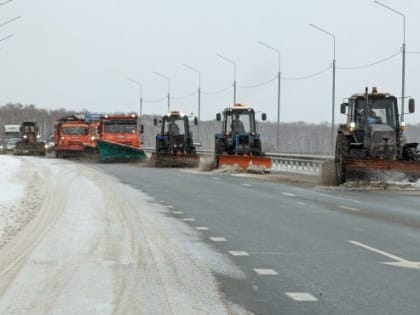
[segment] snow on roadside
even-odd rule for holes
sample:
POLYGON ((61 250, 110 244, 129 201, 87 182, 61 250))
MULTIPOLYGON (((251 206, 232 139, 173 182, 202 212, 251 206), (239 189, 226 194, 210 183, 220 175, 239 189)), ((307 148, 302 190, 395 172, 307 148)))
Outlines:
POLYGON ((36 172, 26 163, 20 158, 12 156, 6 156, 4 155, 0 157, 0 245, 0 249, 17 235, 35 216, 39 208, 43 193, 43 184, 38 180, 36 172))
POLYGON ((23 188, 21 183, 16 182, 17 175, 20 171, 20 168, 22 163, 16 158, 4 155, 0 155, 0 160, 0 205, 7 204, 17 200, 22 196, 23 192, 23 188))

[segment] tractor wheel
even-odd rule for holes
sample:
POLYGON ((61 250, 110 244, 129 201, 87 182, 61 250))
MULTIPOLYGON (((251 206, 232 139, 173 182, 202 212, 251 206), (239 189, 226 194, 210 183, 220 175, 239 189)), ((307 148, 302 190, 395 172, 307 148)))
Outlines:
POLYGON ((335 161, 336 185, 340 185, 346 182, 346 158, 348 154, 348 148, 347 141, 345 137, 342 133, 338 133, 336 142, 335 161))

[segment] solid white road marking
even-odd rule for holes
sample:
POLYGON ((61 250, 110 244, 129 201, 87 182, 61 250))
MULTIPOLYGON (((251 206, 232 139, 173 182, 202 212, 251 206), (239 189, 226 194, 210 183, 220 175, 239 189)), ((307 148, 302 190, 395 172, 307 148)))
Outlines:
POLYGON ((410 261, 392 254, 386 252, 367 245, 359 242, 350 240, 348 242, 354 245, 358 246, 376 253, 389 258, 396 260, 396 262, 382 262, 382 264, 385 264, 400 267, 412 269, 420 269, 420 262, 410 261))
POLYGON ((360 209, 349 207, 343 205, 339 205, 338 208, 339 208, 350 211, 356 212, 360 211, 360 209))
POLYGON ((233 256, 249 256, 248 252, 244 251, 229 251, 229 253, 233 256))
POLYGON ((278 274, 275 270, 271 269, 266 269, 256 268, 254 269, 253 269, 257 274, 262 275, 278 275, 278 274))
POLYGON ((209 239, 213 241, 214 242, 226 242, 226 239, 223 237, 210 237, 209 239))
POLYGON ((212 177, 213 180, 220 180, 220 178, 216 177, 212 177))
POLYGON ((290 298, 296 301, 302 302, 309 301, 318 301, 318 299, 311 294, 310 293, 302 292, 285 292, 286 295, 290 298))
POLYGON ((292 193, 284 192, 282 192, 283 195, 291 197, 296 197, 297 195, 292 193))
POLYGON ((207 227, 195 227, 195 229, 200 230, 209 230, 209 228, 207 227))
POLYGON ((173 206, 171 205, 164 205, 164 207, 169 208, 173 208, 173 206))
POLYGON ((188 222, 193 222, 196 220, 193 218, 186 218, 184 219, 183 220, 183 221, 188 222))
POLYGON ((251 184, 243 183, 240 185, 247 187, 252 187, 252 185, 251 184))
POLYGON ((184 214, 184 212, 182 211, 174 211, 171 213, 176 214, 178 215, 179 214, 184 214))

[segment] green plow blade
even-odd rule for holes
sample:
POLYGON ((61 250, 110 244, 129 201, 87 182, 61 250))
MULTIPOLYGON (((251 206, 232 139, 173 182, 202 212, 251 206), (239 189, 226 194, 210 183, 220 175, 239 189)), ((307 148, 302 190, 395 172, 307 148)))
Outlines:
POLYGON ((101 140, 97 140, 97 146, 99 153, 99 157, 100 161, 105 162, 116 162, 137 161, 146 159, 146 154, 142 149, 114 142, 107 141, 101 140))

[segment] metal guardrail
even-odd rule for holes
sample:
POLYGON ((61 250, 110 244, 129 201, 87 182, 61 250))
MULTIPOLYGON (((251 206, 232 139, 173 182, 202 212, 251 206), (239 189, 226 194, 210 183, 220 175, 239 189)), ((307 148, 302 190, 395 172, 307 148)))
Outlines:
MULTIPOLYGON (((320 155, 291 154, 286 153, 266 153, 266 156, 271 157, 272 161, 272 172, 284 172, 299 173, 313 175, 321 175, 323 170, 322 169, 323 165, 327 162, 331 162, 334 160, 334 156, 320 155)), ((214 155, 214 151, 210 150, 198 149, 196 152, 206 157, 210 157, 214 155)), ((147 152, 153 152, 155 148, 143 148, 147 152)))

